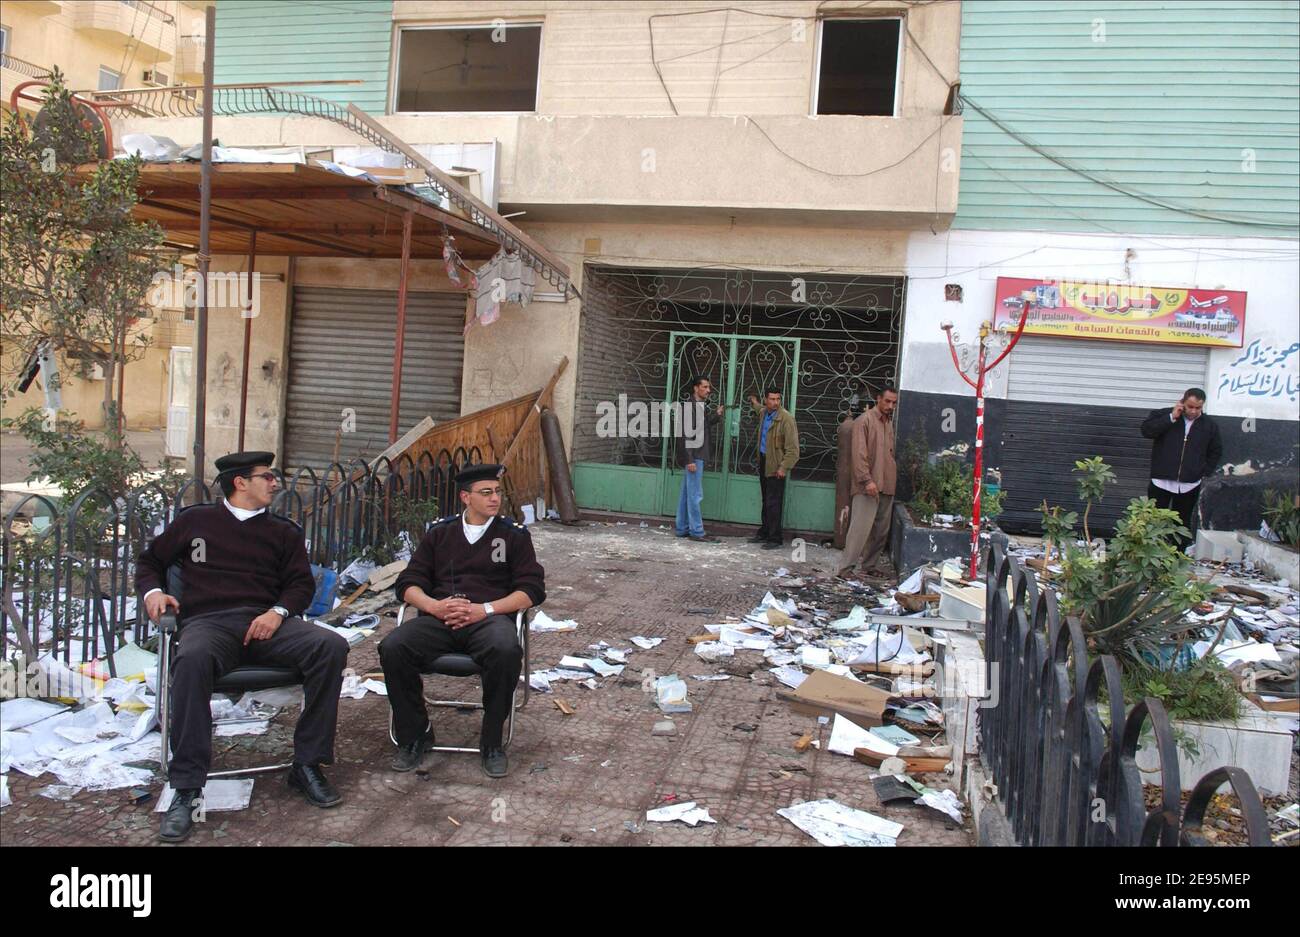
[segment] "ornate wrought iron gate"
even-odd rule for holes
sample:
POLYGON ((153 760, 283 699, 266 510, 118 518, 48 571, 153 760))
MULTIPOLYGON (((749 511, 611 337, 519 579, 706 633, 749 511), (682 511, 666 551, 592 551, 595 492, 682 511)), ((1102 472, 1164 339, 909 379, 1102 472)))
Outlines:
MULTIPOLYGON (((686 397, 685 375, 670 385, 669 370, 718 368, 714 393, 725 393, 723 368, 731 356, 730 338, 747 340, 736 344, 736 373, 783 376, 777 383, 788 385, 800 434, 801 458, 787 490, 787 527, 829 531, 833 525, 836 430, 841 419, 886 381, 897 381, 905 280, 899 277, 706 269, 638 269, 588 265, 585 271, 574 437, 574 477, 579 503, 584 507, 649 514, 667 513, 676 504, 676 479, 665 467, 663 440, 613 436, 599 431, 598 414, 601 403, 649 404, 686 397), (674 333, 692 334, 699 340, 680 349, 692 365, 675 366, 674 333), (776 353, 797 339, 798 361, 776 353)), ((730 416, 742 419, 726 464, 734 479, 753 473, 757 431, 747 420, 742 387, 730 416)), ((706 517, 744 522, 757 522, 757 477, 752 499, 743 494, 743 484, 725 486, 742 493, 718 503, 719 485, 706 483, 706 517)), ((712 466, 723 466, 717 453, 712 466)))

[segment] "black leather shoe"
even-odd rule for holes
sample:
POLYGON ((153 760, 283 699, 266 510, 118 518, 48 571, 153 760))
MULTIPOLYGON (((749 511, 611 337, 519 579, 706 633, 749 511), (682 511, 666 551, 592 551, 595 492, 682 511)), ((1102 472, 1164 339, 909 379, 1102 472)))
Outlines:
POLYGON ((418 767, 426 751, 435 744, 435 736, 430 724, 423 735, 414 742, 403 746, 399 746, 391 764, 392 770, 399 772, 408 772, 418 767))
POLYGON ((181 789, 175 791, 174 797, 160 824, 159 839, 166 842, 179 842, 185 840, 193 830, 195 804, 201 797, 201 789, 181 789))
POLYGON ((485 749, 481 756, 481 761, 484 772, 491 778, 504 778, 508 772, 508 760, 505 751, 499 747, 485 749))
POLYGON ((784 543, 780 541, 774 542, 765 542, 762 548, 766 550, 775 550, 784 548, 784 543))
POLYGON ((713 537, 706 534, 701 536, 696 536, 692 535, 688 537, 692 541, 700 543, 720 543, 721 541, 719 538, 713 537))
POLYGON ((762 544, 767 542, 766 538, 760 535, 748 537, 746 542, 753 544, 762 544))
POLYGON ((332 787, 324 775, 319 766, 301 765, 295 763, 290 770, 287 781, 290 788, 300 791, 310 804, 323 808, 333 807, 340 803, 342 798, 332 787))

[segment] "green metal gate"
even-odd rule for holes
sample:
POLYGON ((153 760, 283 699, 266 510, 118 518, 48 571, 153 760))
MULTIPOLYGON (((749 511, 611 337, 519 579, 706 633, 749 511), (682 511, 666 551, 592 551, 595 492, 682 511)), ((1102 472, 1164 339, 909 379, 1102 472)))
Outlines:
MULTIPOLYGON (((760 520, 758 429, 760 418, 747 400, 750 393, 761 399, 768 388, 780 389, 784 406, 793 411, 797 405, 794 376, 799 371, 800 339, 770 339, 706 333, 671 332, 665 398, 673 402, 690 400, 691 383, 696 376, 708 377, 714 389, 707 406, 724 405, 722 431, 713 435, 711 451, 705 454, 704 499, 701 508, 704 519, 757 524, 760 520)), ((675 513, 684 471, 672 456, 675 439, 665 435, 661 444, 662 478, 658 514, 675 513)))
POLYGON ((727 432, 717 435, 705 473, 703 513, 707 519, 757 524, 760 518, 756 416, 745 399, 750 391, 760 396, 767 385, 784 389, 783 404, 796 416, 802 456, 786 486, 784 525, 789 529, 827 531, 833 529, 836 432, 840 421, 886 381, 897 381, 905 279, 886 276, 782 273, 725 269, 643 269, 588 264, 585 268, 572 459, 575 491, 582 508, 662 516, 675 514, 681 477, 663 435, 601 433, 597 415, 611 405, 663 409, 665 401, 685 401, 694 374, 708 376, 715 387, 710 405, 726 404, 727 432))

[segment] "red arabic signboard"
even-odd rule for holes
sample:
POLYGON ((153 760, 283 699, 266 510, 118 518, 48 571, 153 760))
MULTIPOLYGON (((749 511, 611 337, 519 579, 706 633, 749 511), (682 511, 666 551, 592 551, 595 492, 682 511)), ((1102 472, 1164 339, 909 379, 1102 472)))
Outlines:
POLYGON ((1219 347, 1243 347, 1246 292, 1108 284, 1090 281, 1044 280, 998 277, 993 325, 1017 326, 1022 309, 1028 304, 1024 334, 1125 341, 1219 347))

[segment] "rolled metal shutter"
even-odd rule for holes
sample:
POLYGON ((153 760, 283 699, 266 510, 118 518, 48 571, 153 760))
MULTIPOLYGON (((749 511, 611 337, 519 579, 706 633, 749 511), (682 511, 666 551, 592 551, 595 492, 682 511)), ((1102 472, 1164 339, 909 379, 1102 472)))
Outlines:
POLYGON ((1008 399, 1052 403, 1096 404, 1147 409, 1173 405, 1190 386, 1205 386, 1209 349, 1198 347, 1066 339, 1026 336, 1016 345, 1009 358, 1008 399))
MULTIPOLYGON (((290 342, 285 457, 287 469, 324 468, 333 460, 337 439, 339 460, 375 457, 387 447, 396 325, 397 291, 299 287, 294 290, 290 342), (355 412, 355 432, 339 433, 348 407, 355 412)), ((465 297, 456 293, 408 292, 399 422, 399 434, 429 415, 438 423, 460 416, 465 297)))
POLYGON ((1172 406, 1189 387, 1206 385, 1208 348, 1032 337, 1024 337, 1012 351, 999 465, 1006 496, 1000 526, 1013 533, 1040 533, 1040 518, 1035 509, 1043 502, 1082 512, 1077 496, 1074 461, 1099 455, 1115 470, 1117 482, 1089 514, 1092 535, 1110 534, 1130 499, 1147 493, 1151 441, 1140 435, 1139 424, 1151 409, 1172 406))

